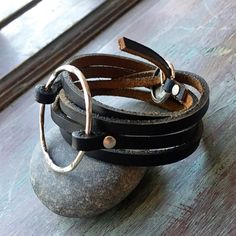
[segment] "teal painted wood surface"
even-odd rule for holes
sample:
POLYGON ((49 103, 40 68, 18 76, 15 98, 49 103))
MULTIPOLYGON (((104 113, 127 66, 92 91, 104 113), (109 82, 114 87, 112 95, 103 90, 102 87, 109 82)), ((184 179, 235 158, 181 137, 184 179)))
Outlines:
MULTIPOLYGON (((211 91, 211 103, 207 114, 204 119, 205 131, 200 145, 196 152, 185 160, 175 164, 161 167, 151 168, 140 184, 131 195, 116 207, 101 215, 90 219, 71 219, 58 216, 46 209, 35 196, 31 187, 29 177, 29 162, 33 148, 38 140, 38 105, 33 102, 33 89, 27 92, 0 114, 0 211, 0 235, 236 235, 236 103, 236 1, 207 0, 203 1, 190 0, 180 1, 175 0, 163 1, 146 0, 141 2, 77 53, 105 52, 120 54, 117 45, 117 38, 124 36, 132 38, 151 47, 173 63, 177 69, 192 71, 202 76, 208 81, 211 91)), ((47 115, 47 129, 54 124, 47 115)), ((136 103, 139 108, 146 107, 142 104, 136 103)))

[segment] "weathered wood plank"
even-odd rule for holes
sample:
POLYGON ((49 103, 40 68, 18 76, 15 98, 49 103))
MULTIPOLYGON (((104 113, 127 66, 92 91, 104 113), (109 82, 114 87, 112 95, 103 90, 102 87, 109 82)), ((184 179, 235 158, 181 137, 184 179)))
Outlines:
POLYGON ((41 2, 32 9, 1 30, 1 60, 0 58, 1 66, 0 73, 1 81, 8 74, 19 66, 25 61, 31 57, 41 49, 54 40, 61 34, 68 29, 74 24, 99 6, 99 4, 103 3, 103 0, 92 0, 91 4, 86 5, 86 1, 82 0, 78 5, 78 1, 72 0, 67 1, 63 0, 57 1, 53 0, 48 2, 46 1, 41 2))
POLYGON ((42 2, 32 10, 13 22, 7 27, 2 30, 0 36, 0 65, 1 63, 0 72, 0 105, 0 110, 7 105, 45 75, 54 67, 59 64, 92 38, 99 32, 139 0, 128 0, 110 1, 106 0, 78 1, 72 0, 68 1, 62 0, 58 1, 42 2))
MULTIPOLYGON (((119 54, 116 39, 121 36, 131 37, 151 47, 175 64, 176 68, 195 72, 204 77, 208 81, 211 91, 211 103, 207 114, 204 119, 205 130, 203 139, 197 151, 184 161, 167 166, 151 168, 137 189, 126 199, 116 207, 101 215, 90 219, 71 219, 57 216, 49 211, 37 200, 31 188, 28 173, 30 156, 34 146, 38 140, 38 105, 33 103, 33 90, 28 91, 0 114, 0 205, 0 234, 7 235, 132 235, 236 235, 236 229, 236 163, 236 137, 236 43, 236 21, 235 17, 236 3, 232 1, 209 0, 201 1, 191 0, 180 2, 175 0, 163 1, 147 0, 140 3, 77 53, 106 52, 119 54)), ((47 115, 47 129, 54 124, 47 115)))
POLYGON ((1 7, 2 7, 0 13, 0 29, 4 27, 11 22, 21 15, 23 14, 30 9, 40 2, 42 0, 36 0, 30 1, 32 0, 15 1, 11 0, 11 4, 9 3, 2 4, 1 7))

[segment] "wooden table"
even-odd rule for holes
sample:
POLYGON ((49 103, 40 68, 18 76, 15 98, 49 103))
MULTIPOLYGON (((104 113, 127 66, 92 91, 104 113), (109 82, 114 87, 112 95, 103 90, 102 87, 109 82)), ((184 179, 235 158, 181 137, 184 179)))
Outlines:
MULTIPOLYGON (((175 164, 150 169, 140 184, 131 195, 116 207, 101 215, 88 219, 71 219, 58 216, 46 209, 35 196, 31 187, 29 176, 29 162, 33 148, 38 141, 38 105, 34 102, 32 89, 19 98, 0 114, 0 235, 236 235, 236 96, 236 2, 228 0, 203 1, 191 0, 180 1, 174 0, 146 0, 141 2, 83 48, 79 53, 103 52, 118 53, 117 38, 121 36, 126 36, 145 44, 158 52, 173 63, 177 69, 192 71, 204 77, 209 84, 211 91, 211 103, 207 114, 204 118, 205 131, 201 144, 195 153, 185 160, 175 164)), ((50 128, 53 124, 48 115, 46 128, 50 128)))

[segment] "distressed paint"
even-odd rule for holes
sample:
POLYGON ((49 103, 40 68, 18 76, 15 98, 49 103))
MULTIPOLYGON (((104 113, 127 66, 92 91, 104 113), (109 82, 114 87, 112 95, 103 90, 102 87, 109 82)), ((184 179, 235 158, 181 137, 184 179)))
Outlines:
MULTIPOLYGON (((198 73, 208 81, 211 90, 209 111, 204 118, 205 131, 202 141, 197 151, 184 161, 167 166, 151 168, 137 188, 122 203, 100 216, 88 219, 72 219, 60 217, 50 212, 37 200, 31 188, 28 173, 28 165, 31 153, 38 139, 38 106, 33 103, 33 90, 26 93, 0 114, 1 163, 0 180, 0 234, 29 235, 196 235, 236 235, 236 136, 236 62, 235 58, 236 48, 236 5, 236 1, 207 0, 203 1, 187 0, 180 2, 176 0, 162 1, 147 0, 141 2, 77 53, 103 52, 110 53, 119 53, 116 40, 120 36, 130 37, 151 46, 175 64, 177 68, 198 73)), ((47 127, 52 127, 52 122, 47 115, 47 127)))

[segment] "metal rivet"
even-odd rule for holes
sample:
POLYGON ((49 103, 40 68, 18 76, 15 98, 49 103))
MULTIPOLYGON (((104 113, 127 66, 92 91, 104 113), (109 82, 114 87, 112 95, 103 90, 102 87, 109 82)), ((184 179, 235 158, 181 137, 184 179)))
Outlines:
POLYGON ((180 89, 179 85, 175 84, 172 88, 172 94, 175 96, 179 93, 180 89))
POLYGON ((103 141, 103 145, 105 148, 110 149, 114 147, 115 147, 116 143, 116 139, 112 136, 106 136, 103 141))

